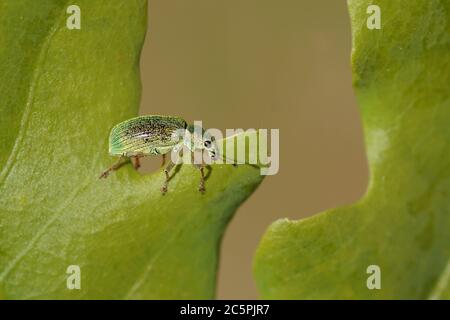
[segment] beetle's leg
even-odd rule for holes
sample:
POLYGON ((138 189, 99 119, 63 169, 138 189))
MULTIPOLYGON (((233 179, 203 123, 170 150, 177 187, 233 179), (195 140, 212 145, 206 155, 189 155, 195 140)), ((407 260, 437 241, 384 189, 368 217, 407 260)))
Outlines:
POLYGON ((198 190, 202 193, 204 193, 206 189, 205 188, 205 182, 204 167, 202 164, 199 168, 201 175, 200 183, 199 186, 198 190))
POLYGON ((140 168, 141 164, 140 166, 140 160, 138 160, 142 157, 138 155, 137 156, 133 156, 134 161, 133 165, 136 170, 140 168))
POLYGON ((125 164, 131 160, 129 158, 125 156, 121 156, 117 162, 109 168, 102 173, 99 178, 107 178, 111 171, 115 171, 119 169, 125 164))
POLYGON ((166 166, 164 170, 165 176, 165 180, 161 189, 162 194, 165 194, 168 190, 168 184, 170 177, 170 171, 174 168, 176 164, 170 160, 169 161, 169 162, 167 166, 166 166))
POLYGON ((205 192, 205 183, 204 164, 194 164, 196 168, 200 170, 201 178, 200 176, 200 181, 198 189, 201 193, 205 192))
MULTIPOLYGON (((164 170, 165 176, 165 180, 161 189, 162 194, 165 194, 168 190, 168 183, 170 179, 170 172, 177 164, 172 161, 172 156, 171 158, 170 156, 169 161, 164 170)), ((180 158, 182 159, 183 154, 183 150, 178 151, 178 149, 176 146, 172 151, 176 150, 177 154, 179 151, 179 159, 177 160, 178 162, 180 158)), ((165 159, 165 158, 166 157, 162 158, 165 159)))
POLYGON ((196 163, 195 154, 193 151, 191 154, 191 164, 194 164, 195 167, 200 170, 201 176, 198 190, 202 193, 205 192, 205 182, 204 167, 205 165, 203 161, 203 156, 200 163, 196 163))
POLYGON ((162 154, 162 162, 161 167, 163 167, 165 165, 166 161, 166 154, 162 154))

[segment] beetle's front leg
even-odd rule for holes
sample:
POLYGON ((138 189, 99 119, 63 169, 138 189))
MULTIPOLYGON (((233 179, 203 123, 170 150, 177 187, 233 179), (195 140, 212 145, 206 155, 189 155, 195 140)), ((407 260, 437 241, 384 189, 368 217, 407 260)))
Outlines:
POLYGON ((200 163, 196 163, 194 153, 192 153, 191 156, 191 163, 193 163, 196 168, 200 170, 200 172, 201 176, 198 190, 202 193, 204 193, 206 189, 205 188, 205 180, 204 169, 205 165, 202 158, 200 163))
POLYGON ((205 188, 205 179, 204 170, 204 166, 203 164, 201 165, 197 165, 200 171, 201 175, 201 177, 198 190, 202 193, 204 193, 206 189, 205 188))
POLYGON ((125 156, 121 156, 117 162, 109 168, 102 173, 99 178, 107 178, 109 175, 111 171, 115 171, 119 169, 125 164, 129 162, 130 160, 129 158, 125 156))

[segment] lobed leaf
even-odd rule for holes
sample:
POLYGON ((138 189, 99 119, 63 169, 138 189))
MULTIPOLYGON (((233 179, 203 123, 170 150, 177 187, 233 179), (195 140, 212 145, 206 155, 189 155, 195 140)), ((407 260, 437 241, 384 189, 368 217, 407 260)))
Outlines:
POLYGON ((204 196, 198 192, 199 172, 191 166, 182 166, 170 182, 168 195, 162 196, 160 190, 164 177, 163 172, 142 176, 129 165, 104 180, 98 180, 99 174, 116 160, 108 156, 108 137, 110 129, 117 123, 137 114, 140 100, 139 57, 146 29, 147 2, 143 0, 80 0, 76 3, 81 9, 81 30, 68 30, 66 25, 68 1, 17 1, 0 2, 0 230, 0 297, 6 299, 123 299, 163 298, 186 299, 210 298, 214 296, 220 239, 229 220, 238 207, 254 190, 263 179, 256 168, 244 164, 236 169, 229 165, 212 165, 204 196), (69 290, 66 285, 68 265, 79 265, 81 270, 81 290, 69 290))
POLYGON ((383 0, 349 0, 353 39, 352 61, 356 94, 360 103, 371 174, 368 192, 359 202, 343 208, 333 209, 300 221, 280 220, 271 225, 261 240, 254 262, 254 273, 262 298, 279 299, 403 299, 449 298, 450 264, 450 66, 450 2, 438 0, 401 1, 383 0), (367 7, 375 3, 381 8, 382 30, 370 30, 366 27, 367 7), (366 272, 368 265, 378 265, 381 269, 381 290, 369 290, 365 283, 369 276, 366 272))

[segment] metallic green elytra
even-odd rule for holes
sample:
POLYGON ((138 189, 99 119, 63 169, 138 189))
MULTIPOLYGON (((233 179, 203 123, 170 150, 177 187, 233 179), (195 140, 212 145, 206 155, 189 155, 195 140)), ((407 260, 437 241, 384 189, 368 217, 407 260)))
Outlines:
MULTIPOLYGON (((163 166, 165 162, 165 155, 171 151, 180 152, 182 147, 186 146, 188 150, 192 153, 197 150, 206 150, 212 160, 218 160, 219 154, 214 138, 205 133, 203 129, 187 124, 186 121, 179 117, 156 115, 147 115, 137 117, 121 122, 112 128, 109 138, 109 153, 113 156, 120 156, 119 161, 102 173, 100 178, 105 178, 113 171, 117 170, 132 159, 134 160, 134 166, 136 169, 140 167, 139 158, 152 155, 163 155, 163 166)), ((163 194, 167 192, 170 171, 176 164, 170 159, 164 170, 166 178, 161 190, 163 194)), ((200 171, 201 177, 199 191, 205 192, 204 179, 204 163, 194 164, 200 171)))
POLYGON ((187 123, 183 119, 178 117, 160 116, 142 116, 130 119, 120 123, 113 127, 110 134, 109 141, 109 151, 110 155, 117 156, 124 155, 129 157, 139 155, 153 155, 164 154, 172 150, 173 147, 179 143, 179 136, 177 136, 177 130, 182 130, 187 128, 187 123))

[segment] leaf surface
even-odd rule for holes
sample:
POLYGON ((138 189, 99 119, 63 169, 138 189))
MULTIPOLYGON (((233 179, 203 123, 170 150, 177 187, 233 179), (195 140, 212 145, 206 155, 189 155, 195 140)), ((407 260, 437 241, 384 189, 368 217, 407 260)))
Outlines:
POLYGON ((262 180, 258 168, 242 164, 236 169, 229 165, 213 165, 209 172, 204 196, 197 191, 200 176, 198 170, 187 164, 178 169, 169 185, 169 193, 162 197, 160 190, 164 177, 162 171, 141 177, 129 164, 105 180, 98 180, 99 174, 117 160, 108 156, 108 137, 110 129, 119 122, 137 115, 140 97, 139 56, 146 29, 146 0, 80 0, 76 3, 81 9, 81 30, 68 30, 66 25, 68 1, 16 1, 0 2, 0 215, 0 296, 5 299, 50 298, 63 299, 182 298, 187 299, 210 298, 214 296, 220 239, 229 220, 240 204, 249 196, 262 180), (66 283, 69 276, 66 272, 69 265, 79 265, 81 272, 81 290, 68 290, 66 283))
POLYGON ((369 0, 349 0, 353 40, 352 64, 354 75, 354 86, 360 104, 371 174, 368 192, 359 202, 343 208, 333 209, 300 221, 280 220, 271 225, 260 243, 254 262, 254 274, 262 297, 273 299, 399 299, 449 298, 450 262, 450 2, 437 0, 399 1, 379 0, 375 3, 381 8, 381 30, 369 30, 366 26, 368 5, 376 4, 369 0), (368 278, 367 269, 371 264, 381 267, 381 290, 369 290, 366 284, 368 278))

